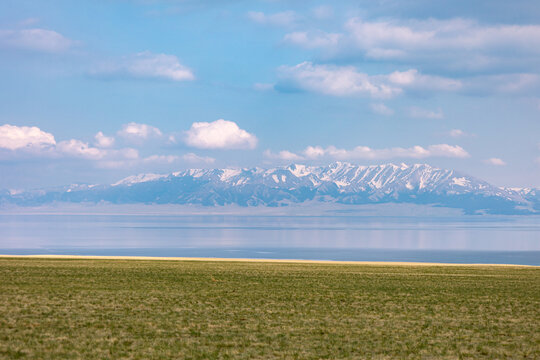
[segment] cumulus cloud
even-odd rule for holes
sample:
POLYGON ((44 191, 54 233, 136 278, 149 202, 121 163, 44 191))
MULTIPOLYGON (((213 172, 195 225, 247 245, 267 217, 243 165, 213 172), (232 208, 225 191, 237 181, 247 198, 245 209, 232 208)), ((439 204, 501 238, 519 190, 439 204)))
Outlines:
POLYGON ((394 114, 394 110, 390 108, 383 103, 372 103, 370 106, 372 111, 375 113, 386 116, 390 116, 394 114))
POLYGON ((410 117, 414 118, 435 119, 441 119, 445 116, 440 108, 435 111, 413 106, 414 107, 410 107, 408 112, 410 117))
POLYGON ((180 63, 179 59, 175 55, 161 54, 155 54, 148 51, 144 51, 133 55, 127 56, 118 61, 103 64, 93 71, 94 75, 109 77, 122 77, 148 79, 161 79, 173 81, 185 81, 194 80, 195 76, 191 69, 180 63))
POLYGON ((279 151, 278 153, 274 153, 269 150, 267 150, 262 154, 267 158, 276 160, 291 161, 303 160, 305 158, 301 156, 287 150, 279 151))
POLYGON ((124 162, 128 161, 134 163, 139 159, 139 154, 138 150, 132 148, 112 149, 105 149, 93 147, 87 143, 76 139, 70 139, 58 143, 52 154, 53 157, 74 158, 78 158, 96 161, 96 162, 111 163, 112 161, 119 162, 124 162))
POLYGON ((106 155, 106 151, 104 150, 89 146, 89 144, 75 139, 70 140, 62 141, 57 144, 56 148, 59 153, 64 154, 68 156, 78 157, 92 159, 101 159, 106 155))
POLYGON ((499 158, 490 158, 484 161, 487 162, 485 163, 492 165, 498 166, 502 166, 506 165, 506 162, 499 158))
MULTIPOLYGON (((182 156, 167 154, 141 156, 138 150, 130 147, 120 148, 115 148, 115 138, 105 136, 101 131, 95 135, 93 144, 77 139, 56 141, 53 135, 36 127, 6 125, 0 126, 0 160, 19 158, 37 158, 49 161, 56 161, 64 159, 79 159, 87 161, 97 168, 109 169, 126 168, 133 168, 139 166, 150 166, 162 164, 172 164, 182 160, 188 162, 212 164, 215 159, 190 153, 182 156)), ((130 123, 124 125, 119 134, 130 139, 144 139, 154 136, 163 136, 160 130, 154 127, 143 124, 130 123)))
POLYGON ((467 158, 471 156, 461 146, 444 144, 438 144, 436 145, 430 145, 427 149, 430 155, 430 156, 439 157, 462 158, 467 158))
POLYGON ((95 141, 94 143, 97 147, 102 148, 107 148, 113 146, 115 141, 114 137, 110 137, 106 136, 100 131, 95 136, 95 141))
POLYGON ((344 149, 331 146, 324 148, 320 146, 309 146, 303 151, 301 155, 284 150, 276 154, 269 152, 265 152, 265 156, 272 159, 278 159, 289 160, 278 155, 283 154, 293 160, 307 159, 314 160, 322 158, 329 158, 339 160, 370 159, 410 158, 418 159, 432 157, 462 158, 466 158, 470 156, 462 147, 456 145, 440 144, 425 146, 415 146, 408 148, 395 147, 393 148, 373 149, 366 146, 358 146, 352 149, 344 149))
POLYGON ((205 149, 252 149, 256 147, 258 141, 255 135, 251 134, 241 128, 234 122, 220 119, 212 122, 197 122, 193 123, 190 129, 185 132, 185 143, 189 146, 205 149))
POLYGON ((38 128, 38 127, 17 126, 7 125, 0 126, 0 150, 5 150, 0 155, 6 156, 5 151, 11 151, 7 155, 10 159, 15 156, 45 158, 52 159, 73 158, 90 160, 98 162, 102 161, 135 160, 139 158, 138 150, 129 148, 117 149, 106 149, 92 146, 88 143, 77 139, 72 139, 60 141, 56 141, 53 135, 38 128))
POLYGON ((62 52, 66 50, 75 44, 75 42, 65 37, 56 31, 37 28, 32 28, 30 29, 8 30, 0 30, 0 48, 9 48, 34 51, 39 52, 55 53, 62 52))
POLYGON ((158 137, 162 136, 162 132, 157 128, 146 124, 142 124, 131 122, 130 123, 122 125, 122 130, 118 131, 118 135, 127 139, 136 140, 145 140, 152 137, 158 137))
POLYGON ((288 11, 280 12, 272 14, 266 14, 262 12, 251 11, 247 13, 247 17, 252 21, 259 24, 263 25, 284 26, 291 26, 297 21, 298 17, 294 11, 288 11))
MULTIPOLYGON (((303 152, 303 153, 307 158, 311 158, 312 159, 321 157, 325 155, 326 153, 325 149, 319 146, 308 146, 303 152)), ((331 147, 334 148, 336 147, 331 147)))
POLYGON ((193 153, 188 153, 182 156, 183 160, 188 162, 191 163, 202 163, 211 164, 215 162, 215 159, 211 157, 206 157, 197 155, 193 153))
POLYGON ((24 149, 36 149, 57 145, 53 135, 42 130, 37 127, 17 126, 6 124, 1 126, 0 127, 0 148, 11 150, 24 149))
POLYGON ((321 93, 326 95, 341 96, 369 96, 375 98, 390 98, 400 94, 405 90, 424 91, 432 90, 455 91, 461 88, 461 81, 441 77, 420 74, 415 68, 403 72, 397 71, 384 75, 371 75, 357 71, 355 67, 351 66, 317 65, 307 61, 294 66, 282 66, 278 68, 278 75, 280 79, 275 89, 296 89, 321 93))

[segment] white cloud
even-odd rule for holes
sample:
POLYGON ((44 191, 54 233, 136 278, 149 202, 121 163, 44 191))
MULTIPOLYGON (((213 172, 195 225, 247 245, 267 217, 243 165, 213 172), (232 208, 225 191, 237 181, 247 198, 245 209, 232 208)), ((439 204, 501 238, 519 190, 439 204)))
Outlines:
POLYGON ((280 80, 276 88, 289 88, 298 89, 336 96, 347 96, 362 95, 377 98, 390 98, 400 94, 405 90, 424 91, 432 90, 455 91, 461 88, 461 81, 436 76, 422 75, 415 68, 402 72, 396 71, 386 75, 371 75, 357 71, 354 66, 317 65, 310 62, 304 62, 294 66, 282 66, 277 69, 280 80))
POLYGON ((419 107, 411 107, 409 110, 409 116, 413 118, 437 119, 441 119, 445 116, 440 108, 435 111, 421 108, 419 107))
POLYGON ((100 130, 95 136, 95 141, 94 143, 97 147, 102 148, 106 148, 110 147, 115 144, 114 143, 115 141, 114 137, 110 137, 106 136, 100 130))
MULTIPOLYGON (((113 148, 114 138, 105 136, 102 132, 98 132, 95 137, 96 147, 77 139, 70 139, 57 142, 52 134, 43 131, 36 127, 4 125, 0 127, 0 158, 12 159, 16 156, 29 157, 44 159, 83 159, 89 161, 98 168, 128 168, 136 166, 152 164, 171 164, 181 159, 176 155, 153 155, 140 158, 138 149, 128 148, 113 148)), ((126 125, 122 131, 126 131, 127 136, 132 136, 136 138, 144 138, 161 134, 158 129, 147 125, 131 123, 126 125)), ((200 156, 199 162, 212 163, 214 159, 200 156)), ((186 160, 190 158, 182 157, 186 160)))
POLYGON ((382 59, 389 58, 401 58, 406 56, 408 51, 420 48, 425 50, 426 46, 432 42, 435 35, 433 27, 426 29, 415 29, 408 26, 398 24, 390 22, 365 22, 358 18, 353 18, 346 23, 345 27, 350 37, 350 44, 363 51, 367 57, 382 59))
POLYGON ((52 134, 43 131, 37 127, 18 126, 6 125, 0 126, 0 149, 5 149, 13 151, 18 155, 49 158, 81 158, 91 160, 100 160, 112 158, 119 158, 134 159, 138 158, 138 150, 128 148, 122 149, 104 149, 91 146, 87 143, 80 140, 74 139, 66 140, 57 142, 52 134))
POLYGON ((358 47, 365 50, 380 49, 401 50, 405 52, 444 50, 464 50, 468 51, 485 50, 494 50, 503 48, 518 49, 535 52, 539 52, 540 40, 540 25, 501 25, 483 26, 473 21, 464 19, 413 21, 402 23, 394 21, 365 22, 358 18, 353 18, 347 22, 346 27, 358 47))
POLYGON ((75 42, 65 37, 56 31, 37 28, 30 28, 32 29, 10 30, 0 30, 0 47, 35 51, 53 53, 63 52, 72 46, 75 42))
POLYGON ((301 155, 285 150, 281 151, 277 153, 273 153, 269 150, 265 151, 264 156, 270 159, 292 161, 308 159, 313 160, 324 158, 328 158, 336 160, 344 160, 367 159, 373 160, 380 159, 403 158, 412 158, 416 159, 432 157, 465 158, 471 156, 461 147, 456 145, 440 144, 426 146, 415 146, 408 148, 403 148, 397 147, 391 148, 375 149, 365 146, 358 146, 352 149, 344 149, 331 146, 324 148, 320 146, 307 146, 301 155))
POLYGON ((142 158, 140 158, 137 150, 133 149, 123 149, 119 150, 107 150, 107 156, 106 158, 96 162, 96 166, 102 168, 132 168, 138 166, 145 165, 168 164, 174 163, 180 160, 180 157, 176 155, 153 155, 142 158))
POLYGON ((185 132, 185 143, 190 146, 205 149, 252 149, 256 147, 258 141, 255 135, 251 134, 244 130, 239 128, 235 122, 220 119, 213 122, 197 122, 193 123, 190 129, 185 132))
POLYGON ((431 145, 425 148, 421 146, 415 146, 408 148, 400 148, 400 147, 381 149, 375 149, 365 146, 358 146, 350 150, 337 148, 333 146, 325 148, 318 146, 310 146, 305 149, 303 153, 306 158, 313 159, 324 157, 328 157, 341 160, 354 159, 378 159, 401 158, 419 158, 436 157, 465 158, 471 156, 461 147, 456 145, 440 144, 435 145, 431 145))
POLYGON ((108 153, 104 150, 89 146, 89 144, 75 139, 70 140, 62 141, 57 144, 56 148, 59 153, 67 156, 74 157, 78 157, 90 159, 101 159, 108 153))
POLYGON ((390 116, 394 114, 394 110, 388 107, 383 103, 372 103, 370 106, 373 112, 378 114, 386 116, 390 116))
POLYGON ((462 87, 462 81, 436 76, 420 74, 417 69, 411 69, 402 72, 396 71, 388 75, 388 81, 392 83, 408 89, 425 90, 456 91, 462 87))
POLYGON ((388 59, 430 61, 430 63, 453 68, 478 69, 500 65, 505 66, 505 58, 520 61, 514 57, 516 53, 536 56, 540 51, 540 25, 482 25, 470 20, 462 19, 437 20, 431 19, 423 21, 414 20, 406 21, 364 21, 358 18, 353 18, 345 24, 347 40, 341 44, 341 51, 350 53, 354 48, 366 57, 382 60, 388 59))
POLYGON ((297 21, 298 17, 295 12, 291 11, 287 11, 271 14, 267 14, 260 12, 251 11, 247 13, 247 17, 252 21, 256 23, 264 25, 283 26, 292 26, 297 21))
POLYGON ((176 162, 179 158, 178 156, 174 155, 152 155, 142 159, 142 162, 147 163, 168 163, 168 164, 176 162))
MULTIPOLYGON (((425 20, 398 20, 366 21, 360 18, 351 18, 345 24, 338 37, 338 42, 311 41, 315 36, 296 37, 291 43, 308 48, 318 48, 324 51, 327 56, 342 58, 360 57, 385 61, 395 61, 420 63, 426 63, 430 66, 453 70, 460 69, 471 71, 487 69, 501 68, 507 71, 509 67, 522 68, 538 61, 540 50, 540 25, 509 25, 503 24, 487 25, 471 20, 459 18, 440 20, 431 19, 425 20)), ((325 38, 323 31, 316 31, 318 38, 325 38)))
POLYGON ((271 159, 289 161, 295 161, 302 160, 305 158, 301 156, 291 152, 287 150, 279 151, 278 153, 274 153, 269 150, 267 150, 263 153, 265 157, 271 159))
POLYGON ((326 152, 322 147, 318 146, 309 146, 303 151, 304 155, 308 158, 316 158, 324 156, 326 152))
POLYGON ((112 149, 105 149, 93 147, 87 143, 76 139, 71 139, 69 140, 61 141, 56 146, 54 156, 80 158, 91 160, 108 161, 135 161, 139 159, 139 154, 138 150, 132 148, 112 149))
POLYGON ((186 81, 196 79, 192 70, 180 63, 179 59, 175 55, 161 54, 156 54, 147 51, 124 57, 121 61, 103 64, 93 72, 97 75, 106 76, 114 76, 138 78, 161 79, 176 81, 186 81))
POLYGON ((506 162, 499 158, 490 158, 484 161, 487 162, 485 163, 492 165, 498 166, 502 166, 506 165, 506 162))
POLYGON ((14 150, 26 148, 27 149, 37 149, 49 146, 54 146, 56 143, 54 136, 51 134, 43 131, 37 127, 17 126, 6 124, 1 126, 0 127, 0 148, 14 150))
MULTIPOLYGON (((395 71, 387 74, 372 75, 358 71, 354 66, 319 65, 308 62, 304 62, 294 66, 282 66, 277 69, 279 82, 273 87, 278 90, 301 90, 315 92, 335 96, 368 96, 374 98, 390 98, 403 93, 413 93, 430 94, 436 92, 450 92, 466 94, 497 94, 512 95, 529 94, 540 91, 540 75, 531 73, 515 73, 496 75, 485 75, 469 77, 459 80, 438 76, 421 74, 418 70, 395 71)), ((432 112, 431 116, 442 117, 442 112, 432 112)))
POLYGON ((336 33, 328 33, 320 31, 312 31, 308 32, 304 31, 300 31, 298 32, 294 32, 284 35, 283 41, 287 43, 300 46, 304 48, 310 49, 330 47, 333 47, 339 44, 339 42, 343 35, 336 33))
POLYGON ((184 160, 191 163, 205 163, 210 164, 215 162, 215 159, 211 157, 206 157, 197 155, 193 153, 188 153, 182 156, 183 160, 184 160))
POLYGON ((304 62, 294 66, 281 66, 278 70, 281 81, 281 86, 287 86, 334 96, 366 95, 378 98, 387 98, 395 95, 401 93, 401 89, 386 83, 379 77, 357 72, 355 68, 350 66, 315 65, 310 62, 304 62))
POLYGON ((463 137, 467 135, 463 130, 459 129, 452 129, 449 133, 450 136, 455 138, 459 137, 463 137))
POLYGON ((158 137, 162 136, 162 132, 157 128, 146 124, 142 124, 131 122, 130 123, 122 125, 122 130, 118 131, 118 135, 125 138, 135 140, 145 140, 152 137, 158 137))
POLYGON ((437 157, 464 158, 467 158, 471 156, 460 146, 456 145, 440 144, 435 145, 430 145, 427 149, 430 154, 430 156, 437 157))

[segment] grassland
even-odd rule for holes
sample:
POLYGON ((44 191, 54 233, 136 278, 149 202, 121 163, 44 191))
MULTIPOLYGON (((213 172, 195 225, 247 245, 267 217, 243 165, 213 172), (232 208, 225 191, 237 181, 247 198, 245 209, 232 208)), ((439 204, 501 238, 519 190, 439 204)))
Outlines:
POLYGON ((7 259, 0 259, 0 358, 60 359, 65 358, 101 359, 206 359, 223 358, 237 359, 260 358, 272 359, 367 358, 476 358, 540 358, 540 269, 521 267, 468 267, 285 263, 111 260, 7 259))

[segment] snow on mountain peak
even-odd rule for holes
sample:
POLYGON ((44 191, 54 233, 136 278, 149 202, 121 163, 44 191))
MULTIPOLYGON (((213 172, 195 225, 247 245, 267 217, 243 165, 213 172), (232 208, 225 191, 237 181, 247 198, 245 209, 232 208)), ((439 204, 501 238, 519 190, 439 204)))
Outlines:
POLYGON ((225 168, 227 169, 221 169, 222 173, 219 179, 222 181, 226 181, 233 177, 238 175, 242 173, 242 170, 240 169, 225 168))
POLYGON ((455 186, 456 185, 464 187, 468 186, 470 183, 471 182, 464 177, 462 177, 456 178, 458 177, 454 177, 452 178, 452 182, 455 186))
POLYGON ((294 176, 299 177, 303 177, 308 175, 312 173, 310 169, 305 165, 297 164, 293 164, 289 166, 288 169, 294 176))
POLYGON ((259 168, 193 169, 166 174, 141 174, 127 177, 111 185, 89 186, 79 185, 44 191, 23 192, 11 191, 4 195, 4 201, 41 201, 45 202, 54 199, 61 201, 108 201, 117 203, 130 202, 216 205, 235 204, 247 206, 263 204, 273 206, 286 203, 299 203, 312 200, 352 204, 360 204, 386 202, 403 202, 425 204, 438 204, 466 208, 470 211, 479 211, 488 207, 494 209, 498 206, 508 213, 524 210, 540 213, 540 190, 525 188, 498 188, 486 182, 451 170, 441 169, 425 164, 390 164, 360 166, 345 162, 336 162, 326 166, 309 166, 298 164, 267 169, 259 168), (136 186, 149 182, 153 186, 136 186))
POLYGON ((112 186, 126 185, 129 186, 133 184, 154 181, 168 176, 169 175, 159 174, 147 173, 145 174, 141 174, 130 176, 127 177, 111 185, 112 186))

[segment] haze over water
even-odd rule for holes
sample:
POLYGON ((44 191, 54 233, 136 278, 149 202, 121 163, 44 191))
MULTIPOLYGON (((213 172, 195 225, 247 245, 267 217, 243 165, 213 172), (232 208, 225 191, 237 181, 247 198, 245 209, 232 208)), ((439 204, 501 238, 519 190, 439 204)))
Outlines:
POLYGON ((58 254, 166 256, 252 258, 277 258, 333 260, 447 262, 456 263, 507 263, 540 265, 540 220, 536 217, 408 217, 400 216, 390 217, 346 215, 319 216, 235 215, 44 215, 34 214, 20 215, 0 214, 0 254, 58 254))

